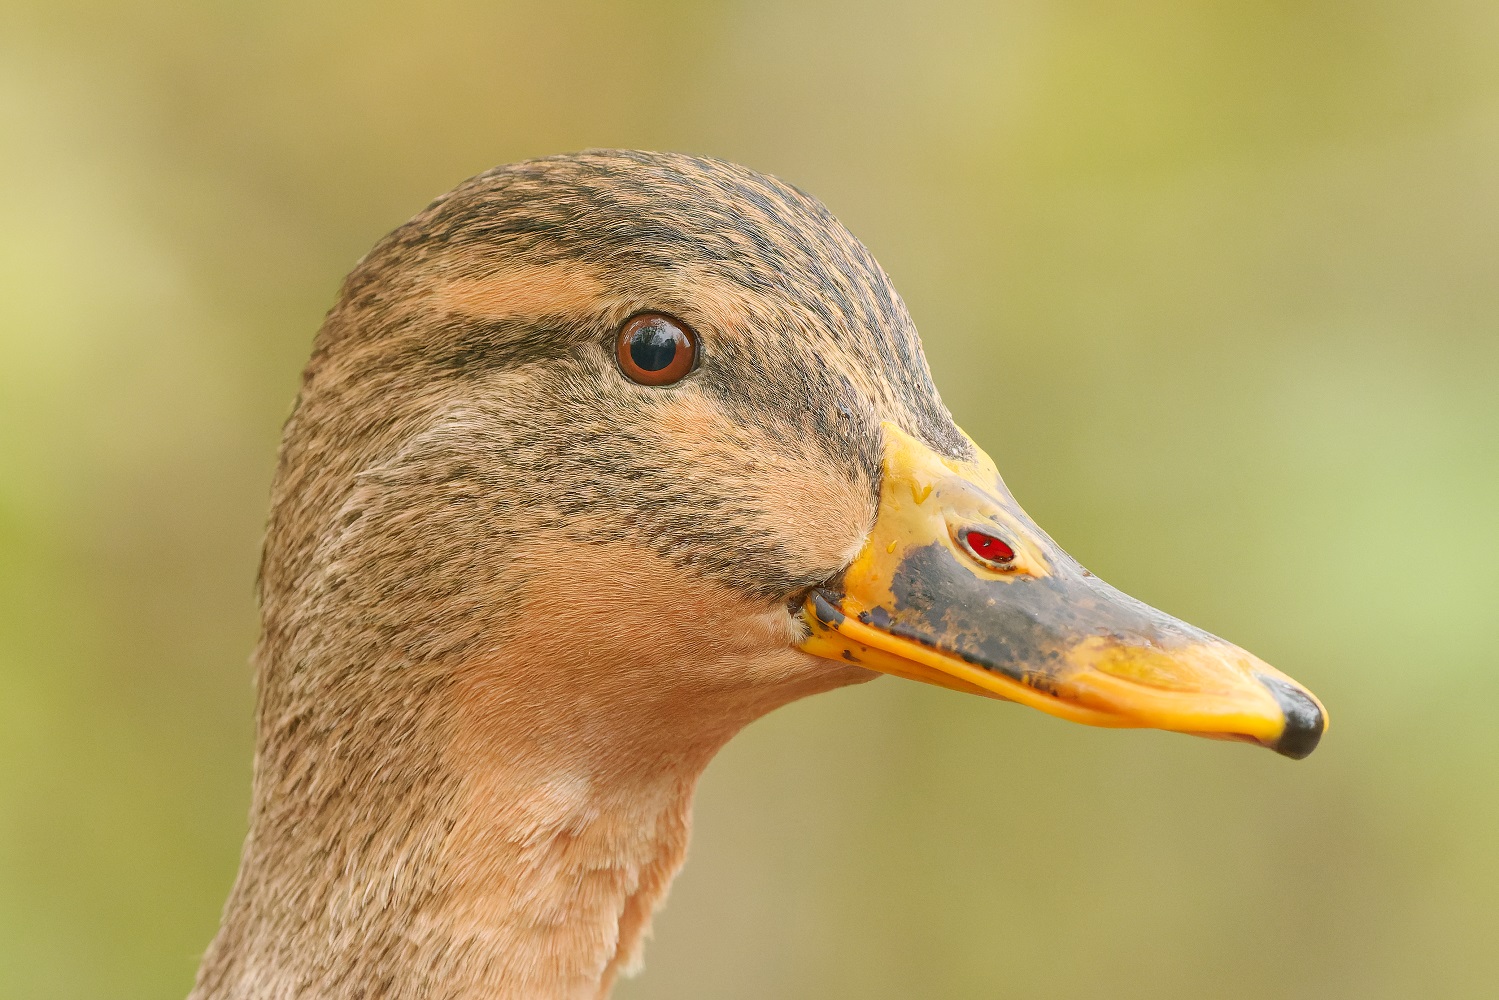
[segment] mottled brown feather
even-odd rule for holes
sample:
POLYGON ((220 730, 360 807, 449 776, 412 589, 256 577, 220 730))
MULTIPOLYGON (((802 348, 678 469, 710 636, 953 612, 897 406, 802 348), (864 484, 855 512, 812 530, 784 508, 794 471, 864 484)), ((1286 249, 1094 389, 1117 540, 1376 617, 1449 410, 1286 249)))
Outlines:
POLYGON ((873 257, 816 201, 785 183, 721 161, 671 154, 599 151, 504 166, 467 181, 379 243, 353 270, 319 334, 281 447, 260 580, 263 635, 257 651, 258 725, 252 813, 239 876, 192 996, 198 1000, 289 998, 599 997, 630 963, 686 846, 692 786, 714 751, 748 721, 794 698, 873 675, 801 654, 788 602, 845 567, 872 523, 879 480, 879 420, 892 420, 949 455, 968 451, 933 389, 911 318, 873 257), (613 363, 613 332, 641 310, 667 311, 695 327, 703 350, 698 368, 675 386, 645 388, 622 377, 613 363))

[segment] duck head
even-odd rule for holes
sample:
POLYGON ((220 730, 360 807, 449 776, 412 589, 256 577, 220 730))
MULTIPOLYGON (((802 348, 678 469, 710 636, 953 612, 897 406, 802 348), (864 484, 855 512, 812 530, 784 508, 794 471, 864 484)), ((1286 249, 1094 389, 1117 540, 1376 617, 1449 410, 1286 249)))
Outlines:
POLYGON ((1239 648, 1129 598, 1086 572, 1024 514, 987 456, 955 426, 932 384, 912 319, 877 262, 819 203, 787 184, 724 162, 678 155, 600 151, 504 166, 466 182, 380 242, 354 269, 319 333, 280 452, 262 565, 255 777, 249 836, 222 927, 201 968, 194 1000, 282 996, 487 995, 599 997, 634 960, 648 919, 683 855, 692 787, 711 755, 746 722, 792 699, 887 673, 1024 704, 1083 724, 1164 729, 1257 743, 1298 758, 1315 748, 1326 714, 1307 690, 1239 648))
MULTIPOLYGON (((745 637, 873 670, 1008 700, 1093 726, 1146 727, 1253 742, 1297 758, 1315 749, 1328 717, 1311 693, 1244 650, 1133 600, 1087 572, 1020 509, 987 455, 954 425, 931 381, 912 319, 876 261, 817 201, 777 180, 715 160, 641 153, 590 153, 499 168, 465 184, 389 237, 360 264, 320 340, 287 446, 323 451, 282 463, 328 481, 320 460, 350 462, 313 517, 294 517, 319 537, 294 537, 267 552, 267 581, 279 589, 283 564, 320 550, 351 591, 346 605, 412 653, 462 642, 525 615, 529 640, 564 651, 568 632, 620 657, 653 639, 688 650, 735 649, 742 670, 844 681, 848 676, 747 653, 745 637), (550 619, 557 633, 548 643, 537 632, 550 619)), ((753 675, 699 679, 752 688, 753 675)), ((295 483, 278 504, 307 504, 295 483)))
POLYGON ((883 672, 1021 703, 1079 723, 1154 728, 1257 743, 1296 758, 1311 753, 1325 727, 1325 711, 1303 687, 1240 648, 1132 599, 1090 574, 1038 528, 1014 500, 989 457, 954 424, 933 386, 912 319, 876 260, 815 200, 782 182, 721 161, 665 154, 595 152, 504 166, 465 183, 380 243, 351 275, 319 338, 285 442, 262 575, 268 645, 273 673, 318 659, 289 649, 309 635, 341 637, 363 663, 427 663, 521 642, 548 662, 577 664, 572 674, 532 682, 567 686, 596 710, 631 662, 651 665, 633 688, 683 696, 776 688, 781 700, 883 672))

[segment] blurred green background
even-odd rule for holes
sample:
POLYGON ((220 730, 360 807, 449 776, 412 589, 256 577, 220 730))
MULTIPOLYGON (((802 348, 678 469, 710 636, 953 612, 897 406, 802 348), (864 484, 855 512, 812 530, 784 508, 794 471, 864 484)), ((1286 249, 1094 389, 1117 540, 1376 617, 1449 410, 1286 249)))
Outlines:
POLYGON ((751 728, 713 764, 701 789, 693 854, 625 998, 1190 997, 1492 997, 1499 973, 1499 675, 1494 658, 1499 572, 1499 7, 1492 0, 868 3, 136 3, 6 0, 0 23, 0 998, 172 997, 184 995, 232 878, 249 794, 255 565, 275 447, 313 334, 343 275, 374 240, 463 178, 497 163, 594 145, 713 153, 784 177, 822 197, 883 262, 915 314, 946 401, 1040 523, 1096 572, 1138 596, 1247 646, 1318 691, 1335 722, 1320 752, 1299 765, 1240 745, 1080 728, 1023 710, 890 679, 795 705, 751 728))

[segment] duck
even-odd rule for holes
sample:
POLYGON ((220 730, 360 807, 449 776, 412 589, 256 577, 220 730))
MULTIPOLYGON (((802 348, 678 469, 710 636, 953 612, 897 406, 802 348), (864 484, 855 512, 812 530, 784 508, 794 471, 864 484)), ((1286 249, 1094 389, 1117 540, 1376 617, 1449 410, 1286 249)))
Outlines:
POLYGON ((642 943, 688 848, 694 790, 713 755, 750 722, 790 702, 888 674, 1023 705, 1088 726, 1158 729, 1251 743, 1300 759, 1318 746, 1328 714, 1308 689, 1237 646, 1128 597, 1085 570, 1026 515, 983 450, 954 424, 934 385, 912 317, 878 262, 819 201, 786 182, 719 159, 673 153, 599 149, 505 165, 467 180, 381 240, 350 272, 315 339, 277 459, 258 585, 262 632, 255 650, 256 734, 248 833, 218 931, 201 961, 190 1000, 600 999, 641 966, 642 943))

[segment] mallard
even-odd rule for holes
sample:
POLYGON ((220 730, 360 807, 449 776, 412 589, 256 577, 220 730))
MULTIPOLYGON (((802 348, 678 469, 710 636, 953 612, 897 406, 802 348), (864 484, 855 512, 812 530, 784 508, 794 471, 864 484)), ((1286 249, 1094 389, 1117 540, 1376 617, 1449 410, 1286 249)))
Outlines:
POLYGON ((986 454, 955 425, 936 392, 909 312, 874 258, 819 202, 784 182, 720 160, 649 152, 596 151, 501 166, 465 182, 379 242, 350 274, 317 337, 280 449, 259 581, 263 634, 256 650, 257 734, 249 829, 237 878, 191 995, 196 1000, 607 997, 617 976, 638 966, 643 935, 685 854, 694 786, 713 754, 749 722, 798 698, 890 674, 1020 703, 1087 725, 1164 729, 1260 744, 1297 759, 1313 751, 1327 723, 1322 705, 1304 688, 1240 648, 1127 597, 1081 567, 1024 514, 986 454))

